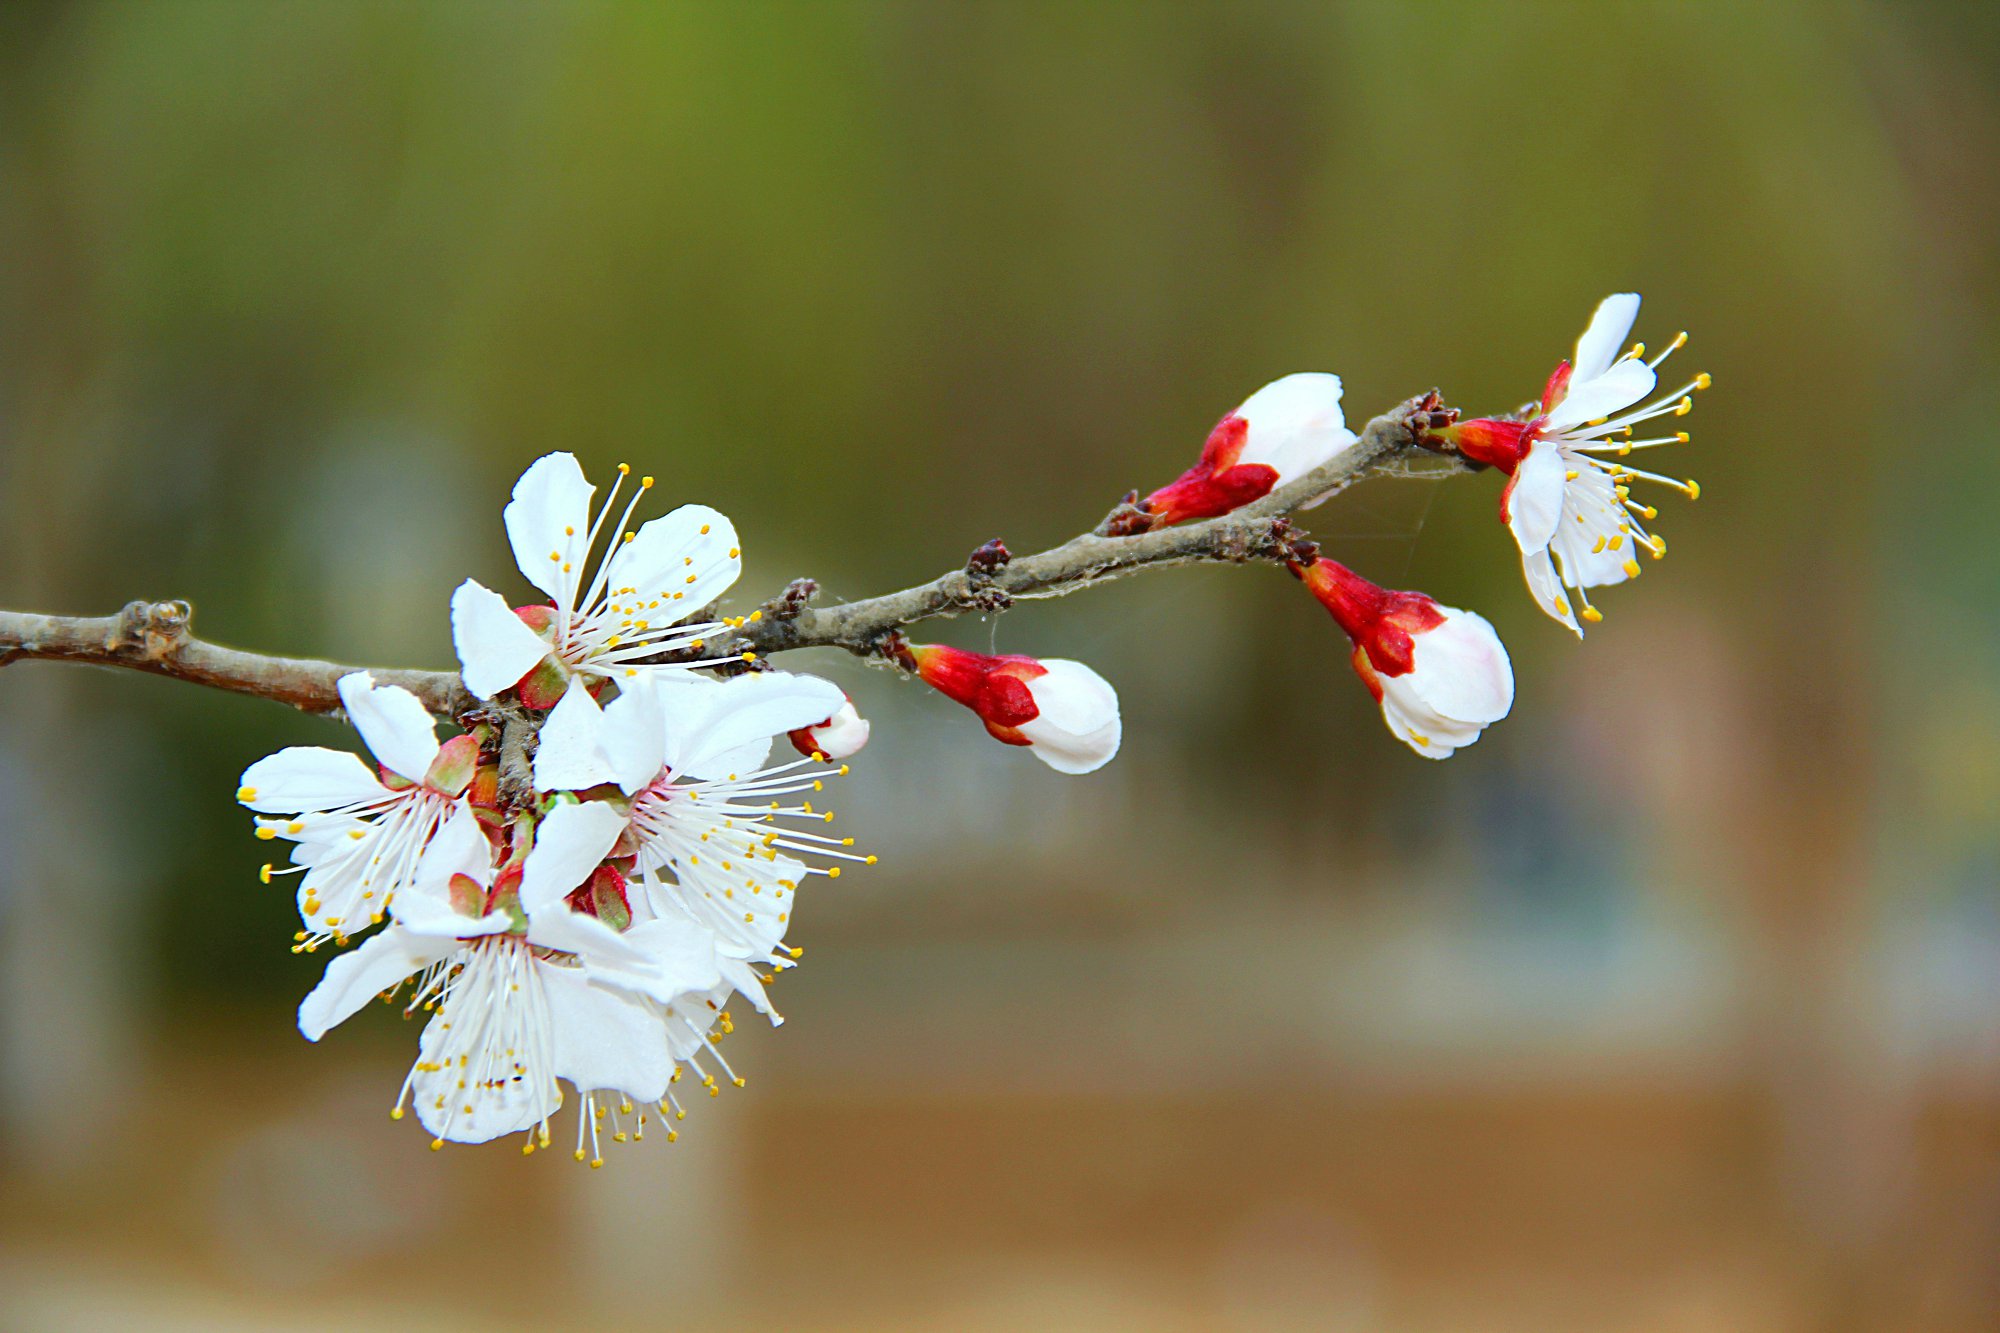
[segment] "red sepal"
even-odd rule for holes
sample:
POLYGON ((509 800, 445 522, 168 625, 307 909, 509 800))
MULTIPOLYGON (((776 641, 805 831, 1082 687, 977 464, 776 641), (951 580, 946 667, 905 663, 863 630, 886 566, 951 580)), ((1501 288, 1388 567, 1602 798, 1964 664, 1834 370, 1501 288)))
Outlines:
POLYGON ((1291 567, 1356 645, 1356 671, 1379 699, 1381 686, 1362 665, 1367 664, 1377 675, 1394 677, 1406 674, 1414 668, 1414 637, 1442 625, 1445 618, 1435 601, 1423 593, 1384 590, 1332 560, 1323 558, 1310 567, 1291 567))
POLYGON ((1027 683, 1047 673, 1047 669, 1040 661, 1030 656, 977 654, 939 645, 922 645, 911 648, 921 678, 948 697, 973 710, 985 723, 990 734, 1007 744, 1024 745, 1031 743, 1016 729, 1040 715, 1027 683))
POLYGON ((1541 400, 1541 414, 1545 416, 1552 412, 1558 404, 1566 398, 1572 374, 1571 362, 1565 360, 1556 367, 1546 384, 1541 400))
POLYGON ((1177 480, 1153 492, 1145 501, 1145 508, 1164 524, 1222 515, 1263 497, 1276 486, 1279 473, 1267 464, 1237 464, 1247 438, 1248 421, 1232 414, 1223 418, 1208 436, 1200 461, 1177 480))
POLYGON ((1476 418, 1460 422, 1440 433, 1448 439, 1463 456, 1475 462, 1490 465, 1511 476, 1529 449, 1532 423, 1483 418, 1476 418))

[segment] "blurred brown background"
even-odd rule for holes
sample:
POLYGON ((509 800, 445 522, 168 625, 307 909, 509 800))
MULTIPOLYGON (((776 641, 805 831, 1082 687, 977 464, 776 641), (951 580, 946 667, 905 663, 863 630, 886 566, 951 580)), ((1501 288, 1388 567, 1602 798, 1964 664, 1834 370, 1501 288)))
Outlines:
POLYGON ((1217 415, 1281 372, 1339 370, 1355 421, 1434 384, 1474 411, 1528 399, 1607 291, 1646 293, 1638 336, 1717 376, 1679 459, 1707 494, 1659 501, 1673 556, 1600 599, 1609 619, 1579 646, 1529 604, 1489 478, 1371 484, 1311 517, 1333 552, 1379 580, 1484 611, 1509 641, 1521 687, 1515 715, 1446 765, 1421 762, 1387 736, 1323 614, 1271 570, 1181 570, 942 631, 951 643, 1086 658, 1123 692, 1126 752, 1099 776, 1067 780, 987 741, 953 705, 844 659, 796 661, 846 685, 877 725, 841 811, 884 864, 821 889, 794 927, 808 963, 778 988, 790 1024, 739 1038, 751 1085, 595 1173, 501 1149, 442 1152, 386 1116, 414 1034, 382 1011, 309 1048, 291 1018, 323 962, 289 954, 290 896, 259 885, 234 775, 280 743, 349 743, 336 725, 150 678, 27 664, 0 673, 0 1327, 490 1328, 753 1320, 780 1329, 1959 1330, 2000 1324, 2000 553, 1995 553, 2000 9, 1988 4, 557 5, 343 3, 13 3, 0 10, 0 606, 104 614, 133 596, 190 598, 203 633, 244 646, 386 664, 448 664, 447 594, 466 574, 517 591, 497 517, 513 475, 538 453, 571 448, 599 474, 622 458, 736 517, 750 558, 739 611, 804 572, 850 597, 928 577, 996 534, 1021 551, 1059 539, 1188 464, 1217 415))

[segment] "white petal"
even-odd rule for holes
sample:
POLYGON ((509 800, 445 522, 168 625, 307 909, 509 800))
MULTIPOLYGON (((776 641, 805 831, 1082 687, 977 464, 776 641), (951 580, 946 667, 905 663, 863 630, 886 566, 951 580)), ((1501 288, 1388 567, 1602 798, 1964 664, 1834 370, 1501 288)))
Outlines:
POLYGON ((1547 549, 1522 553, 1524 577, 1535 600, 1544 612, 1569 628, 1581 639, 1582 632, 1567 598, 1563 593, 1547 549))
POLYGON ((731 587, 742 570, 736 531, 728 517, 704 505, 686 505, 640 526, 632 541, 620 544, 612 556, 608 582, 611 590, 633 589, 639 597, 670 599, 675 614, 661 617, 661 624, 693 613, 731 587))
POLYGON ((377 759, 387 768, 412 782, 421 783, 439 749, 434 720, 416 696, 396 685, 376 686, 368 672, 354 672, 341 678, 336 684, 349 719, 377 759))
POLYGON ((657 779, 665 763, 666 727, 660 688, 660 679, 687 676, 685 672, 650 672, 622 683, 620 694, 604 711, 603 747, 616 781, 629 795, 657 779))
POLYGON ((1239 463, 1261 463, 1277 470, 1280 485, 1312 470, 1348 449, 1357 437, 1345 427, 1341 403, 1342 385, 1338 375, 1311 372, 1288 375, 1261 388, 1233 413, 1246 421, 1248 427, 1239 463))
POLYGON ((1586 382, 1572 381, 1570 392, 1549 415, 1547 429, 1557 431, 1595 419, 1609 417, 1648 396, 1656 387, 1656 374, 1642 361, 1629 358, 1618 362, 1600 375, 1586 382))
POLYGON ((1428 708, 1443 718, 1481 726, 1503 719, 1511 709, 1515 687, 1507 651, 1489 622, 1474 612, 1440 606, 1447 618, 1442 625, 1414 637, 1413 668, 1407 676, 1407 688, 1428 708))
POLYGON ((749 1000, 756 1009, 771 1020, 773 1026, 783 1025, 784 1019, 770 1003, 765 985, 753 966, 746 961, 725 957, 721 961, 722 977, 728 985, 749 1000))
POLYGON ((470 917, 460 914, 447 902, 425 889, 397 893, 390 908, 399 925, 411 934, 436 940, 448 946, 458 940, 508 932, 514 926, 513 918, 505 911, 494 911, 483 917, 470 917))
POLYGON ((760 764, 771 738, 827 720, 845 702, 845 695, 832 683, 816 677, 773 672, 739 676, 698 697, 701 711, 673 727, 666 761, 676 769, 698 778, 719 778, 744 770, 730 765, 740 763, 745 746, 762 745, 762 751, 752 757, 760 764))
POLYGON ((1572 360, 1572 385, 1594 379, 1608 369, 1620 352, 1637 316, 1641 298, 1637 293, 1619 293, 1605 298, 1597 308, 1587 328, 1577 342, 1572 360))
POLYGON ((575 955, 590 965, 624 971, 643 971, 648 963, 642 949, 627 942, 625 936, 597 918, 570 909, 566 903, 560 901, 531 913, 527 939, 537 946, 575 955))
POLYGON ((319 747, 288 747, 252 764, 241 776, 239 791, 251 793, 242 802, 251 810, 266 813, 301 813, 320 812, 383 796, 386 791, 377 774, 353 753, 319 747))
POLYGON ((536 787, 543 791, 577 791, 611 781, 617 776, 606 752, 606 716, 592 697, 583 678, 575 676, 541 728, 533 772, 536 787))
POLYGON ((563 451, 541 457, 522 474, 503 513, 503 520, 516 561, 524 576, 561 606, 567 606, 567 592, 581 581, 582 563, 588 552, 589 508, 594 491, 574 456, 563 451))
POLYGON ((490 885, 493 877, 492 848, 473 809, 467 804, 461 804, 433 835, 423 852, 413 879, 414 886, 442 897, 454 875, 466 875, 483 888, 490 885))
POLYGON ((1045 659, 1046 674, 1027 683, 1039 715, 1018 728, 1041 760, 1060 772, 1077 775, 1094 771, 1115 756, 1123 735, 1116 692, 1104 678, 1085 664, 1065 659, 1045 659))
POLYGON ((839 761, 850 757, 864 748, 870 738, 871 726, 869 721, 861 716, 851 701, 845 701, 837 712, 827 721, 808 729, 811 743, 830 760, 839 761))
POLYGON ((453 637, 466 689, 483 700, 515 684, 551 652, 548 644, 516 616, 503 597, 468 578, 454 593, 451 602, 453 637))
POLYGON ((524 863, 520 894, 523 908, 531 917, 553 906, 560 906, 563 898, 582 884, 600 864, 626 826, 627 817, 603 801, 557 804, 541 821, 535 831, 535 842, 524 863))
POLYGON ((450 1051, 464 1042, 452 1042, 449 1024, 478 1020, 473 999, 462 1000, 452 1018, 438 1012, 420 1035, 418 1062, 440 1067, 412 1071, 412 1102, 420 1123, 433 1135, 459 1143, 482 1143, 529 1127, 555 1114, 559 1089, 551 1070, 506 1054, 508 1046, 533 1051, 549 1040, 549 1005, 538 977, 555 969, 539 964, 533 967, 521 990, 505 998, 483 997, 485 1002, 521 1006, 514 1014, 492 1016, 497 1026, 514 1034, 511 1038, 492 1035, 468 1052, 473 1063, 503 1074, 517 1061, 529 1066, 525 1077, 497 1077, 491 1084, 468 1089, 459 1087, 464 1073, 450 1051))
POLYGON ((1530 447, 1505 492, 1505 501, 1508 525, 1523 553, 1545 549, 1554 534, 1561 515, 1566 467, 1560 447, 1551 442, 1539 441, 1530 447))
POLYGON ((377 995, 453 952, 453 940, 421 937, 392 925, 330 961, 319 984, 302 1001, 298 1015, 299 1030, 310 1040, 317 1041, 330 1029, 358 1011, 377 995))
POLYGON ((1456 723, 1431 713, 1407 694, 1385 682, 1382 709, 1385 722, 1394 735, 1424 757, 1435 759, 1447 758, 1456 750, 1477 740, 1482 730, 1476 725, 1456 723))
POLYGON ((592 983, 577 969, 548 966, 541 968, 552 1026, 554 1073, 583 1091, 616 1090, 643 1104, 663 1099, 675 1065, 668 1051, 664 1018, 643 1003, 592 983))
POLYGON ((705 991, 720 983, 722 975, 714 934, 676 910, 665 916, 633 926, 619 937, 645 957, 642 965, 622 966, 615 962, 591 961, 591 974, 600 982, 650 996, 666 1005, 691 992, 705 991))

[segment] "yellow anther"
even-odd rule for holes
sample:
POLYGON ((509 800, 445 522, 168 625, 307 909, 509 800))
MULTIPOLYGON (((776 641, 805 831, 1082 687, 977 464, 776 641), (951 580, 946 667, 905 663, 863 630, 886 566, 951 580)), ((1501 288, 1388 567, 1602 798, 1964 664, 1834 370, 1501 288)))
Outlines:
POLYGON ((1674 414, 1680 416, 1688 414, 1692 409, 1693 404, 1691 398, 1684 396, 1680 402, 1674 409, 1674 414))
POLYGON ((444 1145, 444 1140, 441 1138, 434 1138, 429 1146, 432 1151, 440 1151, 444 1145))
POLYGON ((828 868, 827 873, 830 878, 839 878, 841 874, 841 868, 837 866, 828 868))
POLYGON ((261 840, 273 840, 277 835, 275 829, 267 826, 259 826, 255 831, 255 836, 261 840))
POLYGON ((643 476, 640 483, 642 489, 650 489, 655 483, 655 479, 651 476, 643 476))
POLYGON ((761 608, 751 614, 748 618, 751 623, 759 622, 763 618, 761 608))
POLYGON ((728 556, 729 559, 736 559, 740 557, 740 548, 736 547, 731 547, 728 556))
POLYGON ((707 524, 703 524, 699 530, 699 534, 704 536, 709 534, 711 530, 711 525, 707 524))
POLYGON ((1685 444, 1691 442, 1691 437, 1688 432, 1682 431, 1676 433, 1677 442, 1685 444))
POLYGON ((1690 478, 1685 484, 1690 500, 1698 500, 1700 496, 1700 488, 1698 483, 1690 478))
POLYGON ((1640 572, 1640 567, 1635 559, 1628 558, 1624 563, 1622 567, 1627 576, 1634 578, 1638 576, 1640 572))
POLYGON ((628 463, 621 462, 616 466, 621 476, 626 476, 630 474, 631 469, 628 463))
POLYGON ((1712 383, 1712 378, 1708 372, 1701 372, 1695 377, 1694 386, 1697 390, 1705 390, 1711 387, 1712 383))
POLYGON ((1593 606, 1586 606, 1581 613, 1581 618, 1590 623, 1597 623, 1603 620, 1602 614, 1593 606))
POLYGON ((259 875, 260 881, 265 884, 270 884, 274 866, 270 863, 264 863, 260 868, 259 875))
POLYGON ((569 536, 575 536, 575 529, 573 525, 566 525, 565 530, 565 534, 569 536))
POLYGON ((877 864, 879 857, 873 854, 869 854, 864 859, 864 864, 871 865, 877 864))
POLYGON ((740 655, 742 660, 746 662, 755 662, 757 659, 757 654, 752 651, 745 651, 740 655))
POLYGON ((237 793, 237 799, 241 802, 246 802, 256 799, 257 789, 251 786, 242 786, 237 793))

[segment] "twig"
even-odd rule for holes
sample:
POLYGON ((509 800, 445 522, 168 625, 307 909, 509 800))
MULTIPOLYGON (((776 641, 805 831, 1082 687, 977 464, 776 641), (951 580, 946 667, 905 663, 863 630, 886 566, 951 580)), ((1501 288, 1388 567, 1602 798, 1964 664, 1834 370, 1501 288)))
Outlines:
MULTIPOLYGON (((1003 608, 1010 600, 1056 597, 1146 569, 1202 562, 1234 562, 1286 558, 1286 542, 1297 533, 1282 521, 1290 514, 1320 503, 1372 473, 1387 472, 1414 451, 1420 432, 1413 419, 1432 420, 1442 409, 1434 393, 1409 400, 1394 412, 1372 419, 1352 448, 1311 473, 1226 516, 1129 536, 1082 535, 1049 550, 995 564, 985 560, 902 591, 822 609, 805 606, 795 597, 765 606, 762 618, 739 627, 736 640, 720 650, 768 653, 807 647, 837 647, 862 656, 875 655, 887 634, 928 619, 1003 608)), ((1139 513, 1127 503, 1113 513, 1139 513)), ((1463 468, 1442 464, 1438 474, 1463 468)))
MULTIPOLYGON (((19 660, 65 661, 127 668, 268 699, 312 713, 336 713, 342 707, 335 684, 341 676, 362 669, 319 660, 278 657, 226 648, 194 637, 189 628, 192 608, 182 601, 131 602, 117 615, 105 617, 65 617, 0 611, 0 667, 19 660)), ((378 682, 408 688, 438 716, 455 716, 478 705, 453 672, 370 668, 378 682)))
MULTIPOLYGON (((1227 516, 1128 536, 1081 535, 1047 551, 1012 558, 998 541, 981 548, 966 567, 902 591, 822 609, 807 605, 817 585, 800 579, 762 607, 758 619, 739 622, 729 646, 711 641, 701 652, 752 652, 762 655, 799 648, 830 647, 876 657, 891 634, 917 622, 975 611, 1000 611, 1017 599, 1055 597, 1146 569, 1205 562, 1284 561, 1303 537, 1287 516, 1329 498, 1370 474, 1409 475, 1407 464, 1428 425, 1449 418, 1435 392, 1411 400, 1366 425, 1354 446, 1327 464, 1227 516)), ((338 679, 359 668, 318 660, 277 657, 231 649, 197 639, 190 631, 191 607, 184 601, 134 601, 116 616, 87 618, 0 611, 0 668, 19 660, 63 661, 127 668, 272 700, 315 714, 339 712, 338 679)), ((437 716, 456 719, 481 707, 452 671, 368 668, 379 682, 408 688, 437 716)), ((506 728, 518 768, 526 760, 528 738, 521 727, 506 728)), ((1114 513, 1129 512, 1127 526, 1142 525, 1144 513, 1127 504, 1114 513)))

